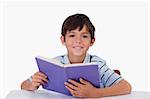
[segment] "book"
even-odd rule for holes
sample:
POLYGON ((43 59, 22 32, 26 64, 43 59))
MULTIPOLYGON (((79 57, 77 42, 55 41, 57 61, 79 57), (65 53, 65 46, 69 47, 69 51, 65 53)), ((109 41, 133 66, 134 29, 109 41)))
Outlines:
POLYGON ((98 70, 98 64, 96 63, 85 63, 73 64, 69 64, 65 65, 61 63, 54 59, 50 59, 37 56, 39 57, 35 57, 36 59, 37 64, 40 72, 44 73, 48 78, 48 83, 46 83, 43 85, 41 86, 45 89, 46 89, 57 92, 67 95, 71 95, 69 91, 65 88, 65 86, 64 82, 66 82, 70 79, 72 79, 80 83, 79 80, 81 78, 82 78, 88 81, 94 86, 98 88, 100 87, 99 75, 98 70))

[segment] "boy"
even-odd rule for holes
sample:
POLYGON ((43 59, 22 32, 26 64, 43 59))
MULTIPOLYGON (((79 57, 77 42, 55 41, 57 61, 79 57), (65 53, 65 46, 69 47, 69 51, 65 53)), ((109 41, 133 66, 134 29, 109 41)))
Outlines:
MULTIPOLYGON (((60 38, 63 45, 66 46, 67 50, 67 54, 53 58, 61 62, 59 63, 66 64, 82 63, 97 62, 99 65, 99 70, 100 78, 102 82, 100 84, 100 88, 95 88, 91 83, 86 81, 81 78, 79 83, 73 80, 68 80, 68 82, 64 82, 64 83, 66 87, 70 92, 73 96, 78 97, 101 97, 108 96, 125 94, 129 94, 131 91, 131 85, 119 75, 117 74, 107 66, 105 61, 97 56, 93 55, 89 55, 87 52, 89 48, 89 47, 93 45, 95 41, 94 33, 95 29, 89 18, 86 15, 82 14, 77 14, 67 17, 62 26, 61 38, 60 38)), ((46 75, 40 72, 36 72, 30 79, 24 81, 21 85, 21 89, 30 90, 34 90, 38 89, 39 86, 47 82, 48 82, 46 75)))

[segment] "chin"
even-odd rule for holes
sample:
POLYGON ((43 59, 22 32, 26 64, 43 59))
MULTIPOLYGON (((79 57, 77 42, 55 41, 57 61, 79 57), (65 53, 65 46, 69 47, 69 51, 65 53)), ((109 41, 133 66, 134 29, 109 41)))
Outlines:
POLYGON ((75 53, 72 55, 80 57, 84 55, 83 53, 75 53))

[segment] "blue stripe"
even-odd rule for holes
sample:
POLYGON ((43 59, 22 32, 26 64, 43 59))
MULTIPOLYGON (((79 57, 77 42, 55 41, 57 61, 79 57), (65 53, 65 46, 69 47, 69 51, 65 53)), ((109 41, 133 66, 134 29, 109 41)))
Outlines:
POLYGON ((106 85, 108 81, 111 77, 114 73, 115 75, 114 71, 107 79, 105 83, 105 85, 106 85))
POLYGON ((123 78, 121 76, 118 78, 113 82, 108 86, 110 87, 111 86, 117 81, 121 78, 123 78))

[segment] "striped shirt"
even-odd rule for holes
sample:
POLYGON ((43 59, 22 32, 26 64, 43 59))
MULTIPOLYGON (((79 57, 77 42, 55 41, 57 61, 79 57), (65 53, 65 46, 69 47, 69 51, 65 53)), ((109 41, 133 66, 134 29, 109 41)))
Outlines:
MULTIPOLYGON (((97 62, 99 65, 98 73, 99 72, 100 88, 102 88, 109 87, 116 84, 122 80, 123 80, 123 78, 112 70, 106 65, 106 61, 105 61, 99 57, 95 55, 86 54, 86 56, 83 62, 84 63, 97 62)), ((70 62, 67 54, 59 56, 52 58, 55 59, 59 62, 63 64, 70 64, 70 62)))

